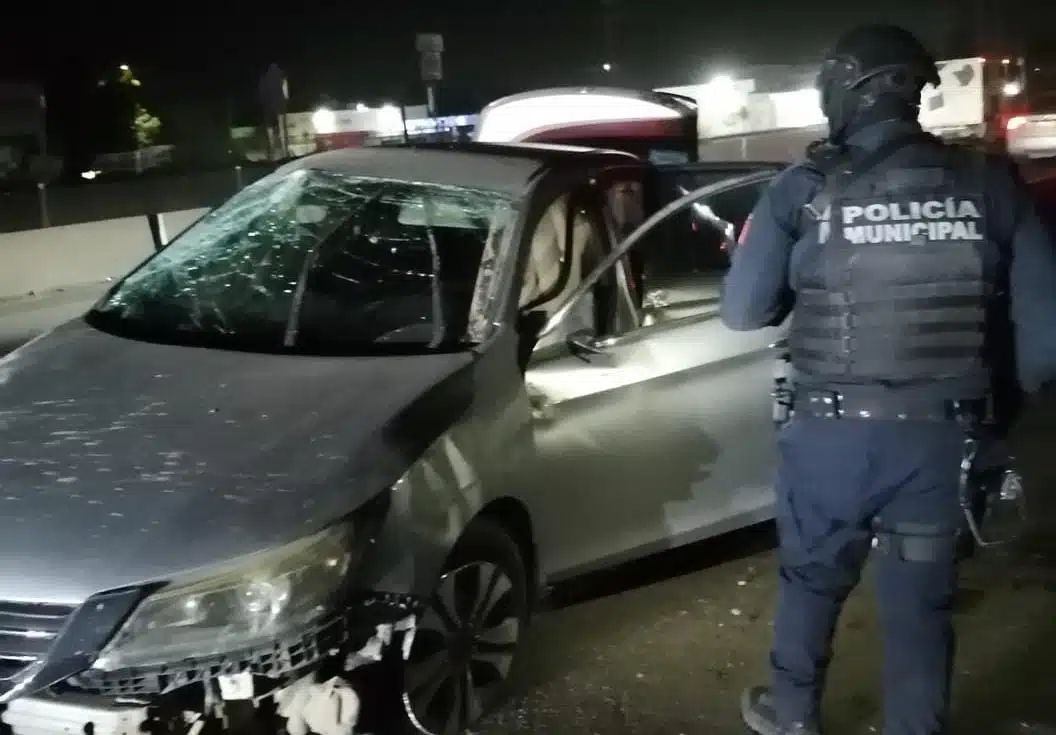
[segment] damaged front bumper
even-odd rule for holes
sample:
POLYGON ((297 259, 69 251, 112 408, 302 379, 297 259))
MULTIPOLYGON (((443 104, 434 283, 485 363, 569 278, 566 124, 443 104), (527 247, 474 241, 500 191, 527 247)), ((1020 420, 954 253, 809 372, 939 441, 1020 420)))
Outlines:
MULTIPOLYGON (((407 717, 403 702, 402 663, 408 658, 421 605, 409 595, 377 594, 351 605, 347 612, 270 646, 199 659, 187 659, 164 666, 105 671, 90 668, 91 660, 83 657, 81 670, 42 690, 20 695, 12 681, 0 719, 16 735, 69 735, 76 732, 94 735, 138 735, 142 732, 195 735, 217 727, 229 732, 280 723, 290 735, 346 735, 377 730, 380 724, 407 717)), ((26 681, 49 666, 50 655, 28 664, 23 670, 26 681)))

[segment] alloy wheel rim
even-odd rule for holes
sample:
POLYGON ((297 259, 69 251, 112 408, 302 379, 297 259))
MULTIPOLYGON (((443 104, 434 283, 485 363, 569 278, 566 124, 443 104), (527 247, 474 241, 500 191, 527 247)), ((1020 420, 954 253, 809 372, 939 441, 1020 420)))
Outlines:
POLYGON ((457 567, 443 576, 427 608, 418 623, 405 674, 405 704, 419 729, 434 735, 459 735, 478 719, 499 688, 508 678, 515 650, 520 637, 520 616, 512 579, 496 565, 484 561, 457 567))

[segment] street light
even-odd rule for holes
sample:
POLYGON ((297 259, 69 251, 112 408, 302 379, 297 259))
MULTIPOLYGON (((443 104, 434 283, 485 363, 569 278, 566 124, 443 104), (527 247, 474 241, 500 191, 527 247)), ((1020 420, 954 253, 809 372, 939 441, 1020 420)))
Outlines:
POLYGON ((745 99, 738 89, 735 79, 730 74, 716 74, 704 86, 707 96, 708 107, 716 119, 722 119, 738 111, 745 103, 745 99))
POLYGON ((311 119, 313 127, 316 133, 322 135, 332 134, 337 130, 337 114, 332 110, 325 107, 320 107, 314 112, 311 119))
POLYGON ((708 82, 708 86, 716 90, 732 90, 735 86, 732 76, 725 74, 717 74, 708 82))
POLYGON ((377 111, 376 123, 380 134, 384 136, 392 136, 397 135, 405 130, 405 123, 402 108, 388 102, 381 107, 377 111))

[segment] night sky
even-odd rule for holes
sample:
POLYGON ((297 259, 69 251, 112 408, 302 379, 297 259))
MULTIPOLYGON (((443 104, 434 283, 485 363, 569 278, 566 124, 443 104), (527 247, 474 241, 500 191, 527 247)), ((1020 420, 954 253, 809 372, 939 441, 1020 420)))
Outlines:
POLYGON ((326 100, 375 102, 403 97, 409 104, 422 100, 413 41, 415 32, 442 32, 446 43, 442 106, 464 113, 498 95, 539 86, 600 81, 598 69, 604 60, 615 65, 611 82, 656 86, 704 81, 713 71, 739 62, 784 63, 811 62, 840 29, 857 22, 882 19, 902 23, 933 44, 940 56, 963 52, 951 45, 957 27, 962 37, 980 27, 1012 37, 1030 24, 1014 7, 1029 0, 887 0, 883 2, 740 0, 731 3, 683 0, 408 0, 404 2, 251 2, 177 3, 160 0, 152 3, 22 3, 8 6, 0 33, 0 81, 35 80, 47 86, 50 109, 69 123, 84 113, 84 90, 106 71, 129 63, 143 82, 143 93, 162 117, 173 107, 200 105, 218 109, 238 123, 256 123, 255 87, 267 64, 277 62, 289 75, 293 109, 308 109, 326 100))

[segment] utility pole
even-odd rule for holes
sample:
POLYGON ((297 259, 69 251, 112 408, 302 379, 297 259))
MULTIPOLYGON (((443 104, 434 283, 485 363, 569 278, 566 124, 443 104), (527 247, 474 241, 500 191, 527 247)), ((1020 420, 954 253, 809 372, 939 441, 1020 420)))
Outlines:
MULTIPOLYGON (((47 172, 49 168, 48 154, 47 116, 47 103, 46 94, 40 93, 39 99, 38 150, 39 165, 41 172, 47 172)), ((45 228, 50 227, 50 218, 47 197, 47 183, 43 174, 37 183, 38 193, 38 198, 41 226, 45 228)))
POLYGON ((427 96, 427 106, 429 118, 435 118, 437 114, 436 93, 436 88, 443 77, 442 56, 444 49, 444 42, 442 34, 426 33, 419 33, 416 38, 416 46, 419 56, 421 78, 425 85, 427 96))
MULTIPOLYGON (((261 79, 258 85, 258 95, 263 107, 269 129, 273 127, 281 153, 282 158, 288 157, 288 138, 286 126, 286 114, 289 97, 289 87, 285 73, 275 64, 271 64, 261 79)), ((269 149, 272 147, 269 141, 269 149)))

